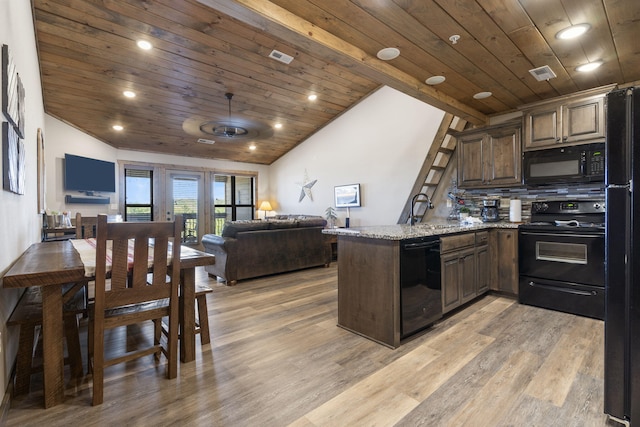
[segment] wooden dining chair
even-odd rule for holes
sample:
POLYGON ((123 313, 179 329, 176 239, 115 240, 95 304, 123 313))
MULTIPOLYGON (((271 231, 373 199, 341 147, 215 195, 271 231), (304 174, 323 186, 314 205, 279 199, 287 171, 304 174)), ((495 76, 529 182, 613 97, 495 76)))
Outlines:
MULTIPOLYGON (((97 217, 91 217, 83 216, 78 211, 75 218, 76 239, 84 239, 95 238, 96 232, 97 217)), ((87 306, 93 301, 94 285, 93 281, 84 281, 85 289, 85 302, 87 306)))
POLYGON ((76 239, 86 239, 95 237, 95 230, 97 219, 97 217, 83 217, 79 211, 76 215, 75 223, 76 233, 76 239))
POLYGON ((94 302, 89 311, 89 359, 93 373, 93 405, 102 404, 103 397, 104 368, 113 365, 153 354, 159 359, 162 352, 167 360, 166 378, 176 378, 177 369, 180 262, 180 241, 183 218, 177 214, 174 222, 136 222, 108 223, 106 215, 99 215, 97 223, 96 252, 96 273, 94 302), (151 319, 154 324, 154 336, 153 345, 129 351, 122 355, 106 358, 104 345, 105 329, 140 323, 151 319), (168 335, 165 340, 154 338, 161 335, 161 323, 164 316, 168 317, 168 335), (110 257, 113 267, 108 272, 107 261, 110 257), (152 280, 148 282, 147 275, 151 268, 153 275, 152 280), (106 285, 109 276, 110 286, 106 285))

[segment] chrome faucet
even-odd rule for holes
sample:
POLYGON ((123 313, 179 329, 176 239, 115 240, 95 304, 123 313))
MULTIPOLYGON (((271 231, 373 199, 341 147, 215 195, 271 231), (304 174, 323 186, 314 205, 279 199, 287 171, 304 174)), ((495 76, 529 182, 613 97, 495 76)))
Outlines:
POLYGON ((414 214, 414 206, 418 198, 418 197, 423 196, 426 198, 427 206, 428 209, 433 209, 434 207, 432 202, 429 196, 425 193, 418 193, 412 197, 410 209, 410 226, 414 225, 415 221, 414 214))

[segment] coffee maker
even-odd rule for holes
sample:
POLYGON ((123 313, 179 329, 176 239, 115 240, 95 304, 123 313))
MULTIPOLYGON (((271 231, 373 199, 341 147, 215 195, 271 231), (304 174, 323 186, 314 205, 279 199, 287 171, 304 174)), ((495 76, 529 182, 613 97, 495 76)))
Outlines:
POLYGON ((499 213, 500 199, 483 199, 483 207, 481 211, 481 217, 483 222, 495 222, 500 220, 499 213))

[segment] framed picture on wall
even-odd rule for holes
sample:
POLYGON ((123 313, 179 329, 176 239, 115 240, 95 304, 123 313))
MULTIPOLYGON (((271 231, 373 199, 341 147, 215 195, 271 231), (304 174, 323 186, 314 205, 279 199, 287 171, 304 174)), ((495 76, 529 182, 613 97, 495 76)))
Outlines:
POLYGON ((3 188, 8 191, 16 193, 19 193, 20 189, 19 184, 19 166, 20 162, 19 151, 19 138, 12 125, 7 122, 2 122, 2 143, 3 165, 3 188))
POLYGON ((15 129, 20 138, 25 138, 25 90, 7 45, 2 45, 2 110, 4 115, 9 122, 15 129))
POLYGON ((360 184, 350 184, 348 185, 343 185, 334 187, 335 204, 336 208, 361 207, 360 184))
POLYGON ((38 213, 44 213, 46 208, 45 203, 46 196, 45 175, 45 165, 44 156, 45 152, 44 137, 42 129, 38 127, 37 134, 37 181, 38 203, 38 213))

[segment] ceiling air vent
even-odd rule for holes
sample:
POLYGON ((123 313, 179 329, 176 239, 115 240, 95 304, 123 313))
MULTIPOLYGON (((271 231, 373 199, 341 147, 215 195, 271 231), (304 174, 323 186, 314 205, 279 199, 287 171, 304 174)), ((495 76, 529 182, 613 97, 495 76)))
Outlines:
POLYGON ((196 141, 199 143, 208 144, 210 145, 216 143, 214 142, 216 141, 202 138, 200 138, 196 141))
POLYGON ((557 77, 555 73, 553 71, 549 66, 546 65, 544 66, 529 70, 530 73, 539 81, 544 81, 557 77))
POLYGON ((274 49, 269 55, 269 57, 277 60, 286 64, 290 64, 291 62, 294 58, 293 57, 282 52, 278 51, 274 49))

